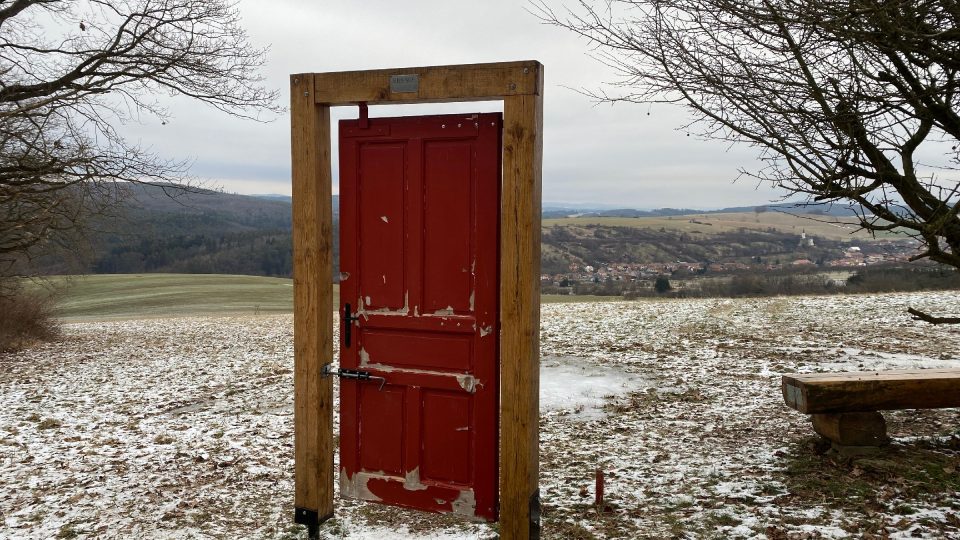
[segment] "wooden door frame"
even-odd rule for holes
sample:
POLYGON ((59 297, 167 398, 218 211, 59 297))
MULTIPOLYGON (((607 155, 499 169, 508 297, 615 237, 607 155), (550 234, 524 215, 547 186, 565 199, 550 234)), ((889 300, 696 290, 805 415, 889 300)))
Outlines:
POLYGON ((323 365, 332 362, 333 346, 332 189, 330 107, 384 104, 433 103, 500 100, 504 101, 500 260, 500 393, 507 398, 500 401, 500 532, 503 539, 539 538, 539 303, 541 204, 543 67, 538 61, 513 62, 290 75, 294 264, 294 366, 295 522, 307 525, 313 535, 319 524, 334 515, 333 395, 331 378, 322 376, 323 365))

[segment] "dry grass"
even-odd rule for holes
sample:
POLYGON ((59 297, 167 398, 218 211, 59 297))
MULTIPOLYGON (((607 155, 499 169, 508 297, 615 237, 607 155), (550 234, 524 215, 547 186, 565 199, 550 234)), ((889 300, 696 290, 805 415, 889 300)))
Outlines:
POLYGON ((54 339, 59 334, 59 326, 54 313, 54 304, 49 294, 44 291, 28 291, 16 285, 10 286, 0 285, 0 352, 11 352, 23 349, 36 342, 54 339))

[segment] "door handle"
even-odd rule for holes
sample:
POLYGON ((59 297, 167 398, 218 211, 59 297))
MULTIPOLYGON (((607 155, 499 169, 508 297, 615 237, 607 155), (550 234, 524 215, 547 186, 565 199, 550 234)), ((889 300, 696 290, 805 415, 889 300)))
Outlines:
POLYGON ((343 317, 344 328, 343 332, 344 336, 344 346, 348 349, 351 345, 352 321, 360 321, 360 317, 351 315, 351 303, 345 303, 343 317))

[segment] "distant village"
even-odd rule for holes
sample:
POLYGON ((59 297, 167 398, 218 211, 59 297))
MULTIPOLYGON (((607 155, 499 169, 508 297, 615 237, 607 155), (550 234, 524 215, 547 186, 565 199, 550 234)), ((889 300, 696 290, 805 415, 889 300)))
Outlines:
MULTIPOLYGON (((707 262, 687 261, 637 263, 585 264, 571 263, 567 272, 541 275, 541 285, 547 287, 557 287, 561 293, 579 284, 596 284, 612 282, 633 283, 635 287, 652 287, 657 277, 666 276, 673 280, 674 286, 683 287, 683 280, 756 272, 766 272, 797 273, 844 271, 849 275, 860 268, 871 266, 901 266, 907 264, 910 258, 917 253, 916 244, 899 240, 874 240, 859 245, 855 244, 847 245, 837 250, 833 256, 821 256, 817 261, 808 258, 754 257, 747 262, 741 261, 707 262)), ((798 243, 800 248, 812 248, 816 246, 815 239, 802 232, 798 243)))

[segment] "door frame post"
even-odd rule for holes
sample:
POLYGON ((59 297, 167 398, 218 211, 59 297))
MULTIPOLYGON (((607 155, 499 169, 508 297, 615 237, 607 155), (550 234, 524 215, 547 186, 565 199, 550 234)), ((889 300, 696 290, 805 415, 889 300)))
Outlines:
POLYGON ((291 76, 292 220, 293 232, 294 316, 294 408, 295 522, 306 525, 313 538, 319 524, 333 516, 333 487, 334 477, 333 454, 333 390, 331 377, 321 377, 322 366, 332 360, 333 343, 332 208, 332 184, 329 106, 315 104, 313 94, 313 75, 305 74, 291 76))
POLYGON ((539 538, 539 294, 541 210, 543 65, 536 61, 511 62, 291 75, 291 124, 294 262, 294 354, 295 522, 307 525, 313 535, 320 523, 333 516, 334 471, 333 464, 333 395, 331 378, 320 377, 322 366, 333 359, 332 181, 329 107, 334 106, 503 100, 504 104, 500 260, 500 359, 501 363, 500 436, 500 513, 502 539, 539 538))

